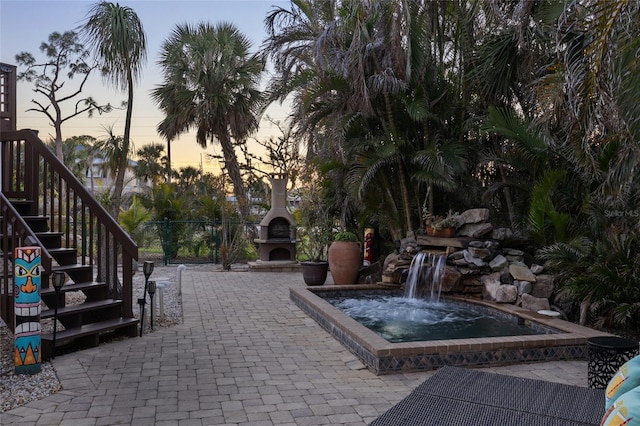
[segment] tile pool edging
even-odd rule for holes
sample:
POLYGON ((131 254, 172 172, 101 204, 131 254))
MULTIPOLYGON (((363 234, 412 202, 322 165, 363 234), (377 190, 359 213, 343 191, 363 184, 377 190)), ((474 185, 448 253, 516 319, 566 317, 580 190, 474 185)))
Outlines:
POLYGON ((520 362, 528 362, 587 358, 587 338, 608 334, 556 318, 552 318, 512 305, 500 305, 495 303, 473 299, 457 297, 454 299, 489 307, 559 331, 559 333, 535 335, 480 338, 398 343, 391 343, 351 318, 316 294, 340 291, 354 291, 383 290, 379 285, 336 285, 300 288, 290 288, 290 298, 295 304, 355 355, 375 374, 384 374, 417 370, 432 370, 446 365, 459 366, 474 366, 505 365, 520 362))

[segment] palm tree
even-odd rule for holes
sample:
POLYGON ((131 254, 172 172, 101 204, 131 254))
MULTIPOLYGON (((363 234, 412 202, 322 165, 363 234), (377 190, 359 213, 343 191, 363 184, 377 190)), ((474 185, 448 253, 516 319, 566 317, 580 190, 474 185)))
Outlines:
POLYGON ((324 138, 318 138, 318 133, 315 129, 321 127, 319 123, 333 112, 343 111, 344 103, 340 103, 347 88, 346 82, 333 75, 327 75, 323 47, 319 44, 319 40, 324 40, 333 27, 339 22, 335 2, 331 0, 292 0, 290 9, 275 6, 264 21, 269 35, 263 46, 273 62, 276 70, 276 75, 270 82, 269 92, 274 100, 283 100, 291 95, 294 127, 294 136, 304 140, 307 146, 307 158, 312 159, 318 151, 320 139, 335 142, 332 146, 338 155, 342 153, 339 139, 328 135, 324 138), (336 95, 334 100, 330 94, 336 95))
POLYGON ((168 159, 166 155, 164 155, 164 146, 159 143, 150 143, 152 144, 145 145, 137 151, 138 160, 134 170, 136 177, 150 182, 152 187, 154 187, 159 183, 166 179, 166 175, 171 173, 168 164, 168 159))
POLYGON ((177 180, 176 184, 181 190, 184 195, 190 194, 197 195, 198 187, 198 183, 202 177, 202 171, 198 168, 191 166, 187 166, 179 169, 177 173, 177 180))
MULTIPOLYGON (((129 159, 132 149, 132 145, 126 145, 124 136, 115 135, 114 131, 112 126, 104 127, 105 135, 94 142, 93 149, 94 156, 99 157, 103 162, 104 173, 116 178, 120 175, 122 166, 121 159, 126 158, 125 169, 129 166, 129 159)), ((115 187, 109 189, 104 195, 103 201, 108 201, 108 209, 113 209, 115 202, 121 203, 121 197, 116 201, 116 192, 115 187)), ((122 190, 117 194, 121 195, 122 190)), ((122 186, 124 187, 124 178, 122 186)), ((120 209, 120 204, 117 208, 120 209)))
POLYGON ((376 192, 391 205, 392 231, 398 234, 414 229, 415 217, 419 209, 417 192, 432 184, 447 190, 455 188, 454 177, 464 163, 453 146, 462 141, 465 112, 459 106, 460 88, 450 83, 462 71, 460 48, 451 41, 465 40, 462 35, 456 36, 454 25, 441 17, 456 12, 437 2, 407 1, 345 2, 298 0, 292 2, 291 10, 276 7, 268 16, 266 22, 269 34, 265 47, 273 59, 278 73, 271 88, 282 96, 292 94, 297 131, 306 137, 308 153, 323 158, 325 163, 341 163, 343 170, 334 169, 331 179, 344 179, 345 191, 335 191, 346 210, 345 200, 351 199, 351 205, 363 206, 364 195, 376 192))
POLYGON ((640 153, 637 142, 640 138, 640 106, 637 101, 640 94, 640 78, 637 71, 640 64, 637 53, 640 43, 640 37, 635 29, 640 22, 640 3, 631 0, 601 1, 584 1, 584 7, 567 9, 559 21, 558 41, 566 47, 558 58, 557 67, 563 71, 562 80, 566 82, 564 102, 561 110, 567 118, 562 124, 561 130, 567 135, 565 148, 571 151, 575 160, 576 172, 587 181, 592 181, 598 188, 592 194, 599 202, 624 208, 621 204, 629 194, 625 189, 637 187, 640 153), (603 164, 599 158, 605 154, 609 159, 606 170, 600 170, 603 164))
POLYGON ((89 11, 87 20, 80 29, 86 38, 86 43, 94 53, 103 71, 104 78, 115 87, 128 93, 127 108, 121 156, 118 160, 119 164, 114 189, 114 197, 112 209, 113 216, 117 217, 121 202, 125 171, 127 167, 133 107, 134 86, 140 79, 143 66, 146 60, 146 36, 141 22, 133 9, 106 1, 102 1, 93 5, 89 11))
POLYGON ((169 141, 192 128, 196 129, 197 142, 204 147, 217 140, 222 147, 224 166, 230 176, 243 220, 249 214, 245 187, 235 151, 235 144, 243 143, 250 134, 258 129, 258 117, 264 107, 264 97, 259 88, 260 79, 265 66, 265 60, 261 55, 249 53, 250 41, 230 23, 223 23, 213 26, 208 23, 201 23, 196 26, 178 25, 162 46, 160 63, 165 81, 152 92, 152 96, 166 115, 157 130, 169 141))
POLYGON ((483 194, 483 200, 492 200, 498 212, 505 212, 503 219, 515 227, 525 218, 521 213, 528 209, 522 206, 522 193, 514 192, 514 184, 526 180, 526 172, 531 172, 535 175, 528 180, 537 179, 536 172, 542 172, 531 168, 545 162, 547 141, 530 131, 523 125, 527 123, 535 124, 553 109, 553 100, 549 95, 562 96, 562 88, 557 87, 545 94, 543 89, 551 80, 556 48, 554 33, 562 7, 559 3, 547 2, 517 2, 500 0, 492 3, 493 8, 483 10, 484 25, 477 27, 477 44, 468 62, 467 85, 473 89, 475 99, 473 103, 478 116, 488 116, 488 126, 498 126, 497 131, 484 126, 489 135, 481 138, 480 143, 484 148, 476 158, 476 163, 490 189, 483 194), (528 162, 527 154, 537 156, 536 161, 528 162), (532 146, 531 142, 539 142, 538 146, 532 146), (538 152, 530 151, 534 147, 538 152))

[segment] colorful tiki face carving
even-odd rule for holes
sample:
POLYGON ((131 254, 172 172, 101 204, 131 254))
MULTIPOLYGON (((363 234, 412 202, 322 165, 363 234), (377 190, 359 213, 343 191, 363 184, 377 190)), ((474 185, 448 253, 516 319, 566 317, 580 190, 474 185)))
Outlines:
POLYGON ((373 241, 375 229, 371 228, 365 228, 364 235, 364 265, 370 265, 373 261, 373 241))
POLYGON ((18 375, 22 373, 33 374, 40 372, 41 368, 41 331, 40 320, 41 306, 40 301, 41 273, 41 253, 39 247, 17 247, 14 254, 14 279, 15 334, 15 371, 18 375))

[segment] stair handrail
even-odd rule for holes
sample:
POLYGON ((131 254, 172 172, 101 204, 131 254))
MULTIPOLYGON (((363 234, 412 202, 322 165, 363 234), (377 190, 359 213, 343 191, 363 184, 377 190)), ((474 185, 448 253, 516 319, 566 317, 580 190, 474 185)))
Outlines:
MULTIPOLYGON (((41 257, 42 275, 49 276, 52 268, 52 257, 46 248, 38 244, 38 238, 29 226, 4 194, 0 192, 0 216, 2 216, 2 226, 0 230, 0 234, 2 234, 1 249, 2 254, 9 252, 9 239, 15 241, 12 248, 18 247, 24 245, 29 246, 38 245, 41 249, 41 257)), ((1 270, 6 272, 0 276, 0 286, 2 289, 0 297, 0 311, 2 315, 2 319, 12 331, 15 327, 14 320, 13 303, 8 299, 14 297, 13 292, 9 290, 12 285, 12 279, 9 279, 9 271, 11 264, 9 261, 9 256, 3 256, 0 260, 2 263, 1 270)))
POLYGON ((54 169, 74 191, 81 195, 82 200, 92 211, 109 229, 119 241, 123 244, 123 248, 130 254, 136 254, 134 258, 137 261, 137 245, 127 233, 121 228, 119 224, 93 196, 81 182, 77 178, 43 142, 42 142, 34 131, 29 129, 23 129, 12 132, 3 132, 3 139, 14 140, 20 139, 27 141, 30 145, 45 161, 51 165, 54 169))
MULTIPOLYGON (((10 223, 15 228, 14 231, 26 245, 32 245, 38 243, 38 238, 23 218, 7 198, 0 192, 0 209, 2 213, 1 215, 5 218, 7 224, 10 223)), ((45 247, 41 247, 41 263, 44 273, 50 273, 51 271, 53 258, 45 247)), ((6 237, 6 232, 2 234, 6 237)))

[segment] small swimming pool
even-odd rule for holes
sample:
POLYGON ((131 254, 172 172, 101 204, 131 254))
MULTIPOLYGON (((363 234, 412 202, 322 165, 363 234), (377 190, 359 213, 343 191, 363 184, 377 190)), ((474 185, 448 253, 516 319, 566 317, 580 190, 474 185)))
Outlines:
POLYGON ((555 331, 527 325, 516 316, 500 315, 498 311, 467 303, 452 301, 431 302, 423 299, 400 297, 394 294, 374 293, 362 293, 355 297, 351 295, 326 297, 325 300, 345 313, 352 318, 390 342, 405 342, 476 338, 543 334, 555 331))
POLYGON ((290 288, 290 299, 302 310, 358 358, 376 375, 419 370, 433 370, 446 365, 457 366, 477 366, 504 365, 528 362, 575 359, 587 359, 587 338, 608 334, 555 318, 549 317, 512 305, 504 305, 473 299, 455 299, 473 306, 490 310, 543 333, 506 336, 391 342, 358 322, 328 302, 325 298, 340 297, 353 297, 366 292, 373 292, 389 296, 389 290, 381 290, 381 286, 372 285, 326 286, 290 288))

